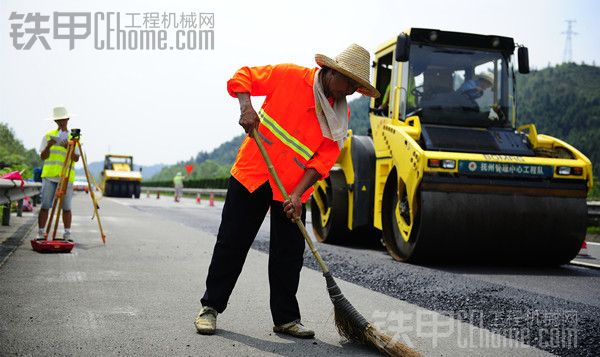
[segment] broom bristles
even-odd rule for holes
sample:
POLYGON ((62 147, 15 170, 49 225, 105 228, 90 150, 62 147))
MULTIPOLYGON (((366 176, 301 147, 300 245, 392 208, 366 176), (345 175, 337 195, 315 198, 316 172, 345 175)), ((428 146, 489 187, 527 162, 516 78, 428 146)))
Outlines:
POLYGON ((336 326, 340 335, 351 341, 355 341, 364 344, 368 342, 364 332, 369 322, 350 304, 346 298, 342 296, 342 298, 336 303, 334 303, 334 317, 336 326))
POLYGON ((369 344, 375 347, 383 353, 389 356, 402 357, 418 357, 422 356, 418 352, 397 340, 397 339, 391 337, 373 325, 369 324, 365 331, 366 338, 368 339, 369 344))
POLYGON ((402 357, 415 357, 420 356, 420 354, 404 344, 386 334, 370 323, 357 311, 343 295, 329 271, 323 275, 326 279, 328 292, 334 306, 335 323, 340 335, 351 341, 374 346, 383 353, 389 356, 402 357))

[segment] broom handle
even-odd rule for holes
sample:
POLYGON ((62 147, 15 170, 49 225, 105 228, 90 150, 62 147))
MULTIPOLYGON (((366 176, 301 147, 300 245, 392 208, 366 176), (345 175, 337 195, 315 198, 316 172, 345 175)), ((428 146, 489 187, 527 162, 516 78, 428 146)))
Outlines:
MULTIPOLYGON (((290 198, 285 189, 279 177, 276 172, 268 154, 262 142, 259 137, 257 130, 253 128, 252 132, 252 136, 257 144, 260 151, 271 175, 275 181, 278 188, 285 200, 289 200, 290 198)), ((315 258, 320 266, 323 273, 328 273, 329 269, 319 254, 307 232, 305 227, 300 218, 294 217, 294 220, 300 230, 310 249, 315 258)))

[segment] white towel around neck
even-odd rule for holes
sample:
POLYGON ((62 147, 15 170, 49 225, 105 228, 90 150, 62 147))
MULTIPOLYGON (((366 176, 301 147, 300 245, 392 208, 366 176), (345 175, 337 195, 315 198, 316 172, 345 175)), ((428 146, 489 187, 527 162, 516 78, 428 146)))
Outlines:
POLYGON ((322 81, 321 70, 317 70, 315 77, 313 88, 315 100, 315 110, 319 121, 323 136, 337 142, 339 148, 341 149, 347 136, 348 126, 348 110, 346 98, 335 100, 332 108, 324 92, 322 81))

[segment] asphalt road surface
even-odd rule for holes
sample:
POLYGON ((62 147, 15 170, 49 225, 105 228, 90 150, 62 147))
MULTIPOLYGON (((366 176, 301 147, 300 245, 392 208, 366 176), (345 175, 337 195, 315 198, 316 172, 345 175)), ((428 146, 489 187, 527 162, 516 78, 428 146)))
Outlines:
MULTIPOLYGON (((33 232, 22 229, 9 238, 16 249, 0 267, 0 355, 252 355, 316 356, 327 355, 378 355, 373 350, 343 340, 337 334, 333 323, 332 309, 314 259, 307 250, 299 294, 304 323, 316 331, 317 339, 306 341, 279 336, 271 332, 266 271, 268 244, 268 217, 256 239, 227 310, 218 319, 218 335, 206 337, 196 334, 192 323, 204 288, 204 280, 220 219, 220 202, 211 208, 205 200, 198 206, 192 199, 175 204, 171 198, 102 199, 100 211, 107 235, 107 244, 102 246, 95 221, 91 221, 91 204, 86 195, 75 196, 73 235, 78 244, 71 254, 40 254, 31 250, 28 240, 33 232)), ((316 244, 337 279, 345 295, 366 318, 425 355, 555 355, 574 356, 597 355, 600 348, 600 270, 570 265, 556 268, 527 268, 465 265, 423 266, 396 263, 384 251, 373 248, 345 247, 316 244)), ((597 246, 588 244, 591 255, 595 254, 597 246)))

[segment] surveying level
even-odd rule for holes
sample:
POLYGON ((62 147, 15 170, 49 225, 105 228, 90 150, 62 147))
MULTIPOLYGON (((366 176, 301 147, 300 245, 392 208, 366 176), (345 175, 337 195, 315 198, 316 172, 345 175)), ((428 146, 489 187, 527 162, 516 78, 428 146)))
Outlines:
POLYGON ((63 211, 63 204, 64 196, 68 187, 70 174, 73 169, 74 161, 73 154, 78 147, 89 189, 89 193, 92 200, 94 211, 92 218, 97 217, 98 224, 102 240, 105 245, 106 239, 98 212, 99 207, 90 180, 90 174, 80 141, 81 129, 72 129, 68 143, 66 156, 63 165, 60 176, 60 180, 54 196, 52 208, 47 224, 44 239, 35 239, 31 240, 32 247, 35 251, 53 253, 67 253, 71 251, 75 245, 74 241, 56 238, 56 234, 62 211, 63 211), (49 234, 53 224, 53 229, 51 239, 49 239, 49 234))

